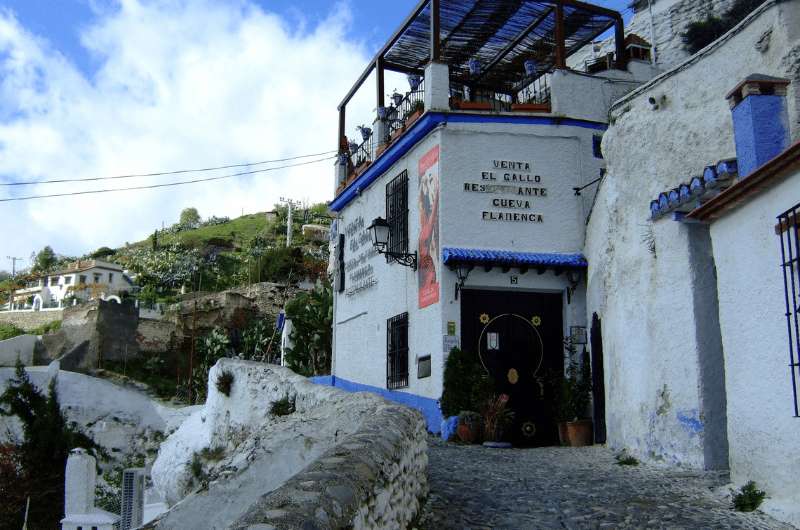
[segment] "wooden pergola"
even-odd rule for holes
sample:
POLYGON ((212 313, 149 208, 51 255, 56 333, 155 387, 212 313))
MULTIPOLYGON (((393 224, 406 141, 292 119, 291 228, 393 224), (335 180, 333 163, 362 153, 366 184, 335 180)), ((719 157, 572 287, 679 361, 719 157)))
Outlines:
POLYGON ((524 61, 535 60, 541 73, 555 69, 566 69, 566 58, 614 26, 615 32, 616 68, 625 69, 624 22, 619 12, 576 0, 421 0, 388 41, 378 52, 339 105, 339 143, 344 138, 346 106, 372 73, 376 71, 376 106, 383 107, 385 94, 384 75, 386 70, 408 74, 422 75, 427 64, 432 61, 449 64, 451 81, 473 84, 477 83, 501 93, 509 93, 517 88, 524 78, 524 61), (471 60, 480 63, 480 74, 476 75, 470 69, 471 60))

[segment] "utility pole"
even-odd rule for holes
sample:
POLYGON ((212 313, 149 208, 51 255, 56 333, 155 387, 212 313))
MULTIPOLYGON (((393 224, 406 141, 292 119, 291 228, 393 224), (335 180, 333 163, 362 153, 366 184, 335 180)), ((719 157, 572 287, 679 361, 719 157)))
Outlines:
POLYGON ((20 258, 9 256, 6 258, 12 261, 12 276, 16 276, 16 262, 19 261, 23 261, 23 258, 20 258))
POLYGON ((287 204, 287 234, 286 239, 287 247, 291 247, 292 231, 292 210, 293 206, 299 206, 302 204, 298 201, 295 201, 291 199, 287 199, 283 197, 281 197, 279 202, 287 204))

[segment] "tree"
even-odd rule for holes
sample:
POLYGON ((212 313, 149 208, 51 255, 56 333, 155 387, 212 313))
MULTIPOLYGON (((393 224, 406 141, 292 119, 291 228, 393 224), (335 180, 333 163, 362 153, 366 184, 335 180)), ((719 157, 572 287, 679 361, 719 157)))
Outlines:
POLYGON ((112 255, 116 254, 116 251, 106 246, 102 246, 89 255, 93 259, 102 259, 112 255))
POLYGON ((326 282, 317 284, 311 292, 301 293, 286 305, 286 317, 292 321, 292 331, 290 336, 293 346, 286 351, 286 360, 288 367, 297 373, 306 376, 325 375, 330 374, 331 366, 332 333, 333 311, 333 296, 330 284, 326 282))
POLYGON ((0 270, 0 282, 2 282, 10 279, 11 278, 11 274, 7 271, 3 270, 0 270))
POLYGON ((184 209, 181 213, 179 221, 181 225, 188 227, 193 228, 197 227, 200 223, 201 219, 197 209, 193 207, 184 209))
POLYGON ((57 263, 58 259, 53 249, 49 246, 45 246, 36 256, 34 261, 34 265, 31 272, 40 273, 50 272, 57 263))
MULTIPOLYGON (((18 360, 15 375, 0 398, 0 416, 16 416, 21 421, 23 430, 23 441, 19 448, 21 469, 17 476, 19 484, 12 486, 18 493, 18 499, 31 498, 28 528, 57 528, 64 512, 64 485, 66 461, 70 451, 78 446, 91 450, 97 447, 92 440, 68 425, 59 405, 55 379, 51 380, 47 397, 31 382, 22 364, 18 360)), ((0 528, 19 528, 22 520, 0 521, 0 528)), ((18 506, 17 510, 9 509, 9 513, 23 513, 24 506, 18 506)), ((4 504, 9 499, 3 499, 4 504)))

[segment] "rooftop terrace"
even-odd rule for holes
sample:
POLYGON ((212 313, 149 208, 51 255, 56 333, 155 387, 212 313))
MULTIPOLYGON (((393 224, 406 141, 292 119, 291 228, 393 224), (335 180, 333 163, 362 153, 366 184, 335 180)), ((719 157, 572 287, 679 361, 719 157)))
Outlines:
POLYGON ((339 140, 340 164, 347 166, 343 178, 338 179, 337 194, 400 136, 426 111, 468 111, 551 113, 551 75, 557 69, 567 70, 566 58, 614 27, 616 53, 598 59, 586 69, 593 73, 609 69, 623 70, 634 49, 626 50, 623 19, 619 12, 575 0, 421 0, 399 28, 378 52, 339 105, 339 140), (377 119, 373 128, 362 127, 357 141, 345 136, 346 106, 374 73, 375 80, 377 119), (387 103, 384 79, 387 71, 405 74, 408 78, 410 90, 404 94, 395 92, 387 103))

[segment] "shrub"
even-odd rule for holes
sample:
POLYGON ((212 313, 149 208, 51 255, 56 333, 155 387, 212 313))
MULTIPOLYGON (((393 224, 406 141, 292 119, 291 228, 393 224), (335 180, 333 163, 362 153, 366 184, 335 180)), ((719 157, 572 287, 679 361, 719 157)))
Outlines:
POLYGON ((732 505, 737 511, 746 512, 751 512, 757 509, 766 497, 766 492, 758 489, 756 483, 752 481, 748 481, 738 492, 731 490, 732 496, 732 505))
POLYGON ((218 391, 228 397, 230 396, 230 394, 234 380, 234 376, 232 372, 226 370, 221 373, 218 376, 215 384, 218 391))
POLYGON ((30 331, 30 334, 35 335, 44 335, 55 332, 61 329, 62 320, 58 320, 43 325, 36 328, 30 331))
POLYGON ((294 345, 286 350, 286 365, 298 374, 306 376, 325 375, 330 373, 331 365, 333 309, 333 297, 330 283, 319 283, 310 293, 301 293, 286 305, 286 317, 292 321, 292 327, 291 340, 294 345))
POLYGON ((440 400, 440 406, 444 417, 455 416, 464 411, 476 411, 481 410, 487 400, 493 396, 493 384, 490 378, 481 365, 476 354, 466 352, 458 348, 453 348, 448 357, 445 367, 442 396, 440 400))
POLYGON ((623 451, 615 456, 618 465, 623 466, 638 466, 640 461, 631 455, 630 455, 623 451))
POLYGON ((202 449, 199 455, 202 459, 209 461, 219 461, 223 459, 225 455, 225 448, 222 446, 218 446, 210 449, 210 447, 202 449))
POLYGON ((203 481, 206 477, 204 466, 203 462, 199 453, 195 452, 192 457, 190 465, 190 470, 194 478, 198 481, 203 481))
POLYGON ((735 26, 767 0, 738 0, 720 17, 712 15, 703 20, 693 22, 687 26, 687 30, 682 35, 685 49, 691 54, 696 53, 726 33, 735 26))
POLYGON ((8 339, 25 334, 25 331, 11 324, 4 323, 0 323, 0 340, 4 340, 8 339))
POLYGON ((289 397, 288 395, 272 403, 270 411, 272 415, 277 416, 286 416, 291 414, 295 412, 296 408, 295 403, 295 397, 289 397))

